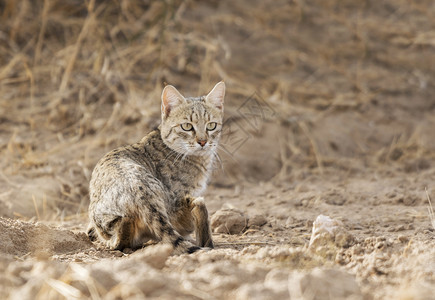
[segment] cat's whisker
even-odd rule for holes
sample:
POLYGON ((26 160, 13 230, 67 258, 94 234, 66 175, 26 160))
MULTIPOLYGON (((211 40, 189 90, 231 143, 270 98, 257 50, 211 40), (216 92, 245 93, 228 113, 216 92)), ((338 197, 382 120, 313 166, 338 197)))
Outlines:
POLYGON ((179 147, 175 149, 178 151, 176 151, 174 150, 169 153, 165 158, 163 162, 165 162, 172 157, 178 155, 179 153, 178 149, 179 150, 181 150, 181 147, 179 147))
POLYGON ((176 155, 177 152, 173 151, 171 152, 165 157, 163 161, 165 162, 170 158, 175 155, 176 155))
POLYGON ((178 162, 183 162, 184 159, 189 153, 188 149, 186 149, 186 146, 180 146, 179 149, 180 150, 173 163, 175 165, 180 158, 180 161, 178 162))
POLYGON ((173 162, 171 163, 175 164, 177 160, 178 155, 183 154, 186 152, 183 146, 181 145, 179 146, 173 146, 172 150, 165 158, 163 162, 165 162, 171 158, 175 156, 175 158, 173 162))
POLYGON ((221 168, 222 172, 224 170, 224 166, 222 161, 218 153, 217 152, 213 152, 213 156, 216 157, 217 160, 216 160, 219 164, 221 168))
POLYGON ((188 153, 186 153, 188 152, 184 153, 182 159, 181 157, 181 161, 185 161, 183 160, 187 157, 188 153))
POLYGON ((179 158, 179 161, 180 163, 184 161, 185 157, 189 154, 186 152, 184 153, 182 153, 179 158))
POLYGON ((178 153, 173 163, 175 165, 180 157, 182 156, 182 153, 178 153))

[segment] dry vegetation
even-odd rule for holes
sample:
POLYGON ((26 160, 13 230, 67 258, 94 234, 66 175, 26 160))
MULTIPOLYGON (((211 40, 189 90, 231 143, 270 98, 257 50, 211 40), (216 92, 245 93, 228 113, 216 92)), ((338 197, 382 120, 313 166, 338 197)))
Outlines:
POLYGON ((302 277, 315 284, 330 276, 353 286, 356 277, 356 289, 329 294, 334 298, 370 299, 374 298, 431 299, 435 289, 433 209, 427 214, 428 200, 435 198, 435 83, 435 7, 432 0, 337 1, 194 1, 0 0, 0 204, 1 252, 6 257, 0 261, 2 296, 48 299, 83 297, 96 299, 105 295, 110 298, 135 296, 201 298, 261 298, 290 296, 295 299, 312 299, 291 288, 302 277), (223 140, 222 162, 206 196, 211 212, 219 210, 224 203, 241 218, 261 215, 267 219, 267 225, 247 223, 239 235, 217 234, 218 250, 189 257, 159 256, 163 265, 152 266, 143 254, 125 258, 132 269, 140 262, 144 262, 144 282, 123 283, 121 274, 111 278, 106 273, 117 272, 128 277, 128 270, 122 267, 121 254, 95 248, 79 233, 55 231, 41 224, 32 226, 18 220, 37 221, 77 232, 83 231, 87 223, 88 184, 92 169, 99 158, 110 149, 137 140, 159 123, 161 89, 167 82, 188 95, 203 94, 221 78, 228 84, 226 136, 223 140), (341 219, 355 241, 348 245, 339 244, 333 252, 312 253, 307 250, 312 223, 320 212, 341 219), (104 262, 90 263, 105 258, 114 259, 112 270, 105 269, 104 262), (312 273, 296 274, 294 270, 308 271, 315 267, 321 267, 312 273), (107 275, 105 282, 96 282, 102 272, 107 275), (42 235, 38 243, 26 236, 42 235), (49 270, 37 280, 40 268, 49 270), (200 279, 215 276, 218 280, 209 282, 200 279))

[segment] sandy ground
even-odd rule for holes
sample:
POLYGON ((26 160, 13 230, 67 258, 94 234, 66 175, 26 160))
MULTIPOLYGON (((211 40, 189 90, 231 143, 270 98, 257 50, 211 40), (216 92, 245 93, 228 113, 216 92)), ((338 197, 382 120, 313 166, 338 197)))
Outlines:
POLYGON ((434 229, 429 222, 424 195, 420 190, 427 180, 435 175, 433 170, 418 175, 417 182, 408 180, 403 176, 390 176, 387 171, 349 177, 348 174, 305 174, 304 179, 287 182, 272 182, 223 188, 211 187, 207 194, 207 203, 211 211, 216 249, 200 251, 191 255, 171 256, 171 247, 163 245, 151 245, 132 253, 106 250, 89 242, 83 232, 84 224, 77 221, 48 225, 0 218, 1 240, 2 295, 15 299, 43 299, 63 297, 96 298, 103 296, 109 299, 144 297, 218 299, 391 299, 433 299, 435 266, 434 229), (313 233, 313 223, 320 214, 331 218, 317 224, 313 233))
POLYGON ((177 1, 157 2, 121 1, 111 4, 91 0, 88 7, 79 1, 0 1, 0 171, 0 299, 140 299, 144 298, 191 299, 432 299, 435 294, 435 222, 428 211, 430 198, 435 206, 435 84, 434 23, 435 7, 431 1, 229 1, 177 1), (89 241, 84 232, 87 225, 88 187, 91 171, 102 154, 118 146, 137 141, 159 122, 159 96, 166 81, 188 95, 204 93, 222 78, 227 86, 225 130, 216 169, 205 196, 211 219, 216 248, 176 257, 166 245, 148 245, 139 251, 110 251, 89 241))

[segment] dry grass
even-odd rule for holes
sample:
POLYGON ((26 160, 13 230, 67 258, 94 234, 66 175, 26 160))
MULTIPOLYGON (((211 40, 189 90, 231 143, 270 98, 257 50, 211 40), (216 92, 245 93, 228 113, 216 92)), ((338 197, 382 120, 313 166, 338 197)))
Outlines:
MULTIPOLYGON (((13 213, 26 216, 37 214, 44 219, 59 219, 66 215, 83 214, 87 206, 87 186, 93 166, 102 154, 113 147, 138 139, 159 122, 159 95, 165 83, 174 84, 187 94, 205 93, 217 80, 226 80, 228 87, 227 116, 238 115, 237 108, 255 91, 273 107, 276 113, 272 120, 262 120, 276 124, 282 150, 267 154, 280 162, 282 168, 277 178, 285 178, 296 167, 323 170, 341 159, 359 159, 381 153, 378 162, 389 163, 392 154, 404 151, 409 154, 407 161, 429 154, 432 146, 421 142, 417 151, 408 144, 419 120, 428 116, 433 107, 429 96, 435 92, 435 88, 430 79, 434 77, 433 31, 435 10, 430 1, 347 1, 263 2, 253 5, 248 1, 233 2, 157 1, 0 0, 0 150, 1 188, 12 191, 10 197, 5 194, 6 201, 19 196, 29 203, 29 211, 13 208, 13 213), (329 122, 338 116, 346 116, 338 125, 329 122), (17 186, 24 186, 24 192, 18 192, 17 186), (28 188, 29 181, 37 186, 28 188)), ((241 150, 237 164, 251 164, 241 150)), ((226 168, 240 170, 229 163, 226 168)))
POLYGON ((435 229, 435 214, 432 206, 431 199, 427 190, 427 187, 425 190, 428 202, 428 213, 430 220, 430 222, 433 228, 435 229))

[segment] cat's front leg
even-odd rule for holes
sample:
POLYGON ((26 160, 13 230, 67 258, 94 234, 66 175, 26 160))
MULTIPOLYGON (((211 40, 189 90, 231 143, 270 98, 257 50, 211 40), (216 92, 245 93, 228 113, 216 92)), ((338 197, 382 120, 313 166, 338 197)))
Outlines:
POLYGON ((203 197, 198 197, 191 200, 191 211, 194 221, 195 232, 197 245, 200 247, 214 248, 214 244, 213 244, 211 231, 210 224, 208 216, 208 212, 203 197))

